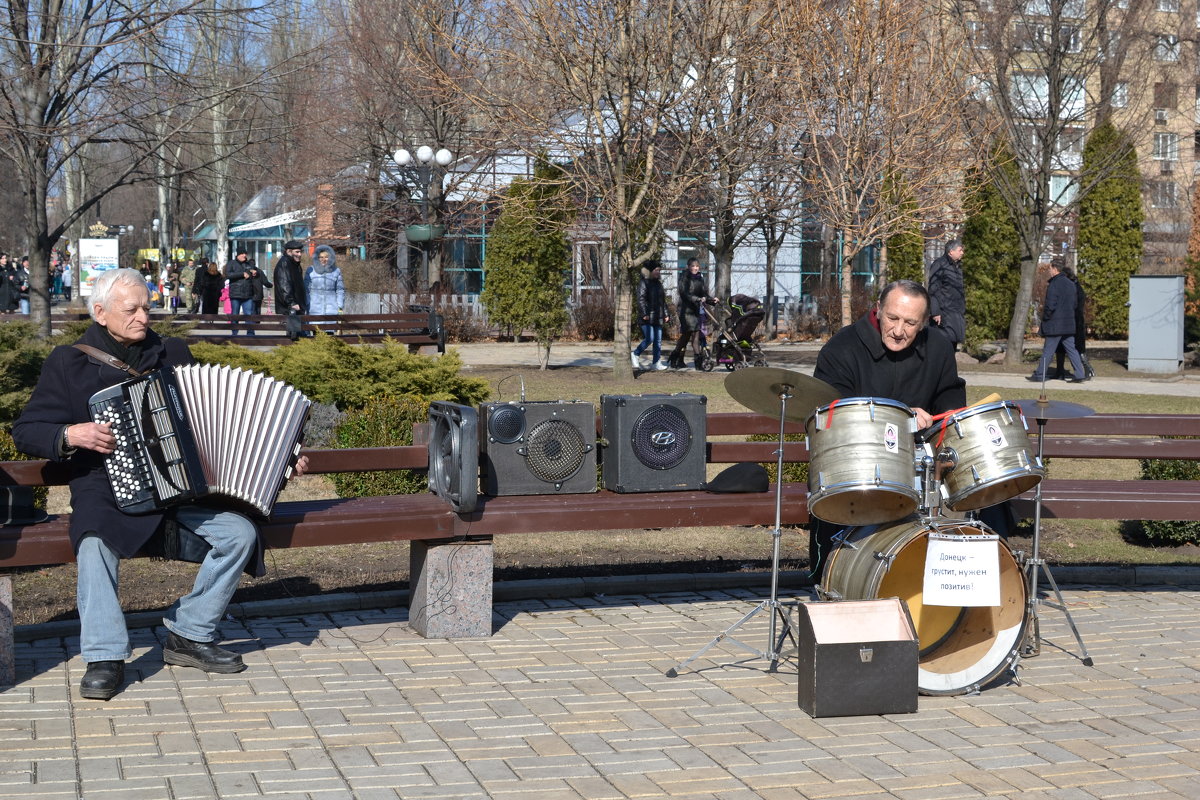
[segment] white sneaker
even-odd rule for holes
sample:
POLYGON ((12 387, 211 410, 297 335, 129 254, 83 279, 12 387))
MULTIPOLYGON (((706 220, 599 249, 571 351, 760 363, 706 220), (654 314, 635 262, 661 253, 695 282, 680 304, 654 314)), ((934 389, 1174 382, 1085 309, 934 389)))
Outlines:
POLYGON ((631 351, 631 361, 633 369, 640 369, 642 366, 640 356, 635 352, 631 351))
POLYGON ((664 371, 668 369, 668 367, 665 363, 661 362, 654 362, 652 369, 656 371, 664 371))

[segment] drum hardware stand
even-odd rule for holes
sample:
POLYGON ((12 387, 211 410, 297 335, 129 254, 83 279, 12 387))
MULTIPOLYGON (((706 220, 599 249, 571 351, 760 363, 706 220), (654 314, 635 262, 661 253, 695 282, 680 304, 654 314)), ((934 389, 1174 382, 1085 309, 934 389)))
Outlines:
MULTIPOLYGON (((1069 627, 1081 651, 1081 661, 1086 666, 1093 666, 1093 662, 1058 586, 1044 559, 1040 555, 1040 530, 1042 503, 1042 489, 1040 480, 1035 491, 1034 529, 1031 555, 1024 564, 1028 570, 1028 596, 1029 622, 1020 655, 1024 657, 1033 657, 1041 654, 1041 641, 1038 608, 1042 603, 1063 612, 1069 627), (1038 598, 1039 569, 1043 573, 1058 602, 1043 601, 1038 598)), ((1036 421, 1038 426, 1038 461, 1043 464, 1045 418, 1037 417, 1036 421)))
POLYGON ((768 672, 776 672, 785 640, 791 638, 793 645, 797 644, 791 620, 782 602, 778 601, 778 587, 780 566, 783 469, 787 400, 793 397, 790 386, 783 384, 779 395, 780 409, 775 501, 775 523, 772 533, 772 556, 770 596, 760 602, 747 613, 686 659, 667 671, 666 677, 677 677, 680 670, 700 657, 714 646, 726 639, 758 657, 769 660, 768 672), (769 631, 766 651, 759 651, 730 635, 763 610, 769 614, 769 631), (776 627, 782 621, 782 630, 776 627))

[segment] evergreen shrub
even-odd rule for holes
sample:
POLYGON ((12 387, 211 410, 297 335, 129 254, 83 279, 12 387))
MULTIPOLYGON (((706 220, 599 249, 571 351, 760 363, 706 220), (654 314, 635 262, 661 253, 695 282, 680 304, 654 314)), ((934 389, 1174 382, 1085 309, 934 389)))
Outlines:
MULTIPOLYGON (((795 463, 784 462, 783 469, 785 482, 807 483, 809 463, 805 462, 795 463)), ((761 463, 767 469, 771 482, 777 482, 778 466, 777 460, 761 463)), ((778 435, 755 434, 748 437, 748 441, 757 442, 778 442, 778 435)), ((797 433, 784 434, 785 442, 796 442, 804 440, 805 435, 797 433)))
MULTIPOLYGON (((1015 221, 995 182, 988 177, 988 168, 980 166, 969 173, 967 184, 977 186, 970 199, 969 205, 973 210, 965 220, 962 237, 965 250, 962 264, 966 298, 966 347, 969 352, 977 352, 982 343, 1007 337, 1020 277, 1020 240, 1015 221)), ((1000 150, 994 156, 992 170, 1015 171, 1011 156, 1000 150)))
MULTIPOLYGON (((335 446, 342 448, 405 446, 413 444, 413 424, 427 422, 430 399, 408 395, 374 396, 362 407, 347 413, 345 419, 335 428, 334 439, 335 446)), ((332 476, 339 497, 357 497, 423 493, 428 487, 425 471, 416 470, 389 470, 385 471, 354 473, 339 473, 332 476)))
MULTIPOLYGON (((1141 529, 1149 544, 1163 546, 1174 546, 1200 542, 1200 522, 1192 521, 1146 520, 1141 522, 1141 529)), ((1157 460, 1140 460, 1140 478, 1147 480, 1200 480, 1200 461, 1159 459, 1157 460)))

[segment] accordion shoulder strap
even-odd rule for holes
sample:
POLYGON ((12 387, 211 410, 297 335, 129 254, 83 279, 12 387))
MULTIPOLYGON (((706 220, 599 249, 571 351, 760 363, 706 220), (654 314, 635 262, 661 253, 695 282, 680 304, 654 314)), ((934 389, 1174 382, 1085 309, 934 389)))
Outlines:
POLYGON ((112 355, 92 346, 75 342, 73 346, 94 358, 117 369, 124 371, 135 377, 139 377, 145 373, 137 370, 125 362, 112 355))

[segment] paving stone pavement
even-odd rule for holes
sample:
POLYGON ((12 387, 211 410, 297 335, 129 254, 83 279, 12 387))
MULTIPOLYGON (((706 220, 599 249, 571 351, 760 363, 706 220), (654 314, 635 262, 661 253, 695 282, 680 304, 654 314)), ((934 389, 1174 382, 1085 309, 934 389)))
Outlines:
MULTIPOLYGON (((761 596, 742 590, 498 602, 493 636, 485 640, 424 640, 409 629, 406 610, 396 608, 243 619, 224 625, 229 646, 244 653, 250 668, 238 675, 213 675, 161 663, 162 627, 133 629, 135 652, 126 689, 109 703, 79 699, 77 685, 84 669, 76 639, 51 636, 17 644, 18 684, 0 694, 0 798, 117 798, 124 800, 267 797, 276 800, 396 800, 400 798, 518 798, 522 800, 666 798, 773 800, 1031 798, 1062 800, 1200 798, 1200 587, 1120 587, 1072 585, 1062 591, 1096 666, 1083 666, 1062 611, 1041 609, 1042 654, 1018 663, 1018 680, 969 697, 922 697, 915 714, 812 719, 797 707, 795 658, 771 674, 765 661, 722 641, 675 679, 664 674, 740 618, 761 596)), ((758 614, 735 634, 756 649, 767 645, 767 614, 758 614)))

